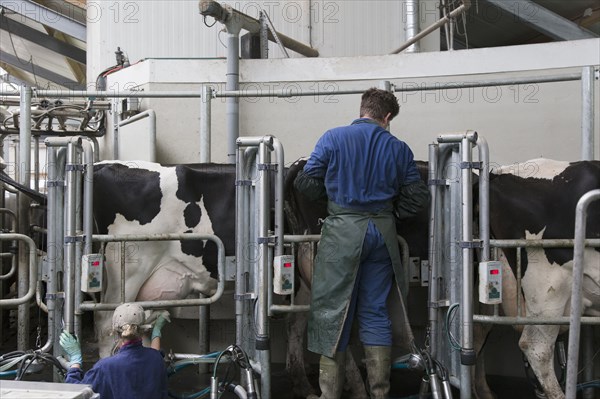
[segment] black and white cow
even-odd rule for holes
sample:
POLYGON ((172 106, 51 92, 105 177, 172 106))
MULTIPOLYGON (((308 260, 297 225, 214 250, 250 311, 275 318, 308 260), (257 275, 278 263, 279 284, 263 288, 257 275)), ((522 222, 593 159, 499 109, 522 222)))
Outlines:
MULTIPOLYGON (((556 239, 573 238, 576 205, 581 196, 592 190, 600 188, 600 161, 566 163, 544 159, 537 159, 500 168, 491 175, 490 186, 490 225, 492 236, 497 239, 556 239)), ((573 249, 541 248, 532 248, 524 251, 522 290, 526 315, 532 317, 557 317, 569 314, 572 282, 573 249)), ((565 398, 554 372, 554 346, 560 327, 549 325, 526 325, 523 330, 519 343, 543 389, 548 399, 565 398)), ((585 253, 583 300, 583 315, 600 316, 600 250, 587 247, 585 253)), ((505 249, 500 257, 505 265, 503 287, 505 291, 503 309, 507 315, 516 315, 516 281, 514 275, 516 260, 516 250, 505 249)), ((589 206, 586 238, 600 238, 600 203, 596 202, 589 206)))
MULTIPOLYGON (((233 255, 235 250, 235 165, 218 165, 214 164, 163 166, 153 163, 137 162, 112 162, 96 164, 94 170, 94 217, 99 233, 112 235, 177 233, 216 234, 224 243, 226 255, 233 255)), ((126 272, 125 301, 139 301, 181 299, 198 292, 208 296, 214 294, 217 284, 216 276, 217 250, 214 243, 197 241, 156 241, 152 242, 132 242, 126 246, 125 268, 126 272)), ((120 302, 120 252, 115 244, 108 244, 106 250, 106 287, 104 295, 104 302, 120 302)), ((97 312, 95 321, 101 357, 107 356, 112 346, 110 336, 112 312, 97 312)))

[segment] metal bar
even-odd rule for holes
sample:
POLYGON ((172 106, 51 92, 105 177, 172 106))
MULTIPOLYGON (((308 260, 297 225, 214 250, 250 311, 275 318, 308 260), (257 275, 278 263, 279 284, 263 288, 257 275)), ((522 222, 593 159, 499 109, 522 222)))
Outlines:
MULTIPOLYGON (((224 272, 225 252, 223 242, 215 235, 209 235, 193 234, 170 234, 148 235, 101 235, 93 237, 96 242, 146 241, 192 240, 208 240, 212 241, 217 245, 218 251, 218 279, 217 290, 213 296, 206 298, 202 298, 171 300, 147 301, 135 302, 141 305, 145 309, 152 309, 178 306, 182 307, 191 306, 199 306, 208 305, 214 303, 220 299, 224 291, 225 277, 224 272)), ((80 310, 90 311, 107 310, 114 310, 122 303, 99 303, 85 302, 80 305, 80 310)))
POLYGON ((597 38, 597 35, 583 28, 572 21, 557 14, 549 10, 530 0, 486 0, 500 9, 513 15, 538 31, 555 40, 577 40, 582 39, 597 38))
MULTIPOLYGON (((19 145, 19 156, 17 172, 18 172, 18 182, 28 188, 30 187, 31 153, 31 108, 32 88, 24 85, 21 89, 20 118, 19 145)), ((28 264, 32 261, 25 249, 25 243, 19 244, 18 261, 18 274, 17 291, 19 297, 23 297, 27 291, 27 287, 35 286, 35 279, 37 279, 37 275, 34 276, 34 281, 29 281, 27 274, 28 264)), ((18 307, 18 329, 17 346, 18 350, 26 350, 29 342, 29 305, 24 303, 18 307)), ((17 197, 18 204, 18 233, 27 234, 29 226, 29 209, 30 201, 23 193, 19 193, 17 197)))
MULTIPOLYGON (((560 317, 518 317, 500 316, 478 315, 474 315, 473 320, 478 323, 487 324, 516 325, 568 325, 570 322, 570 318, 566 316, 560 317)), ((600 325, 600 317, 581 317, 581 323, 584 324, 600 325)))
POLYGON ((284 235, 284 242, 287 243, 295 243, 312 242, 316 242, 320 241, 321 237, 321 235, 284 235))
MULTIPOLYGON (((441 221, 441 218, 436 217, 439 198, 438 194, 440 189, 439 185, 430 185, 429 188, 431 199, 429 218, 429 269, 428 310, 428 326, 430 334, 430 345, 431 355, 434 359, 437 355, 438 345, 437 337, 438 331, 438 319, 437 315, 438 311, 434 305, 438 302, 439 287, 438 284, 438 260, 439 252, 436 250, 438 243, 436 232, 438 228, 437 222, 441 221)), ((439 144, 429 144, 429 150, 428 179, 435 180, 439 178, 438 174, 439 144)))
POLYGON ((483 245, 481 255, 481 261, 488 261, 490 258, 490 233, 489 210, 489 147, 486 139, 479 135, 476 143, 479 153, 479 159, 482 165, 482 169, 480 170, 478 183, 479 187, 479 236, 483 245))
POLYGON ((200 163, 206 163, 211 162, 211 115, 212 93, 211 86, 205 85, 202 88, 200 119, 201 124, 200 127, 200 163))
MULTIPOLYGON (((71 169, 66 168, 66 190, 65 209, 66 213, 65 224, 65 239, 64 243, 65 249, 64 278, 64 290, 65 294, 64 313, 64 329, 70 333, 74 333, 74 315, 75 311, 74 304, 74 296, 75 288, 75 271, 76 243, 71 240, 67 240, 67 238, 74 238, 77 233, 76 225, 77 219, 77 205, 76 201, 77 191, 77 173, 76 168, 71 169)), ((72 138, 67 147, 67 166, 77 164, 77 149, 81 144, 81 138, 72 138)))
MULTIPOLYGON (((534 239, 528 240, 524 239, 504 240, 500 240, 490 239, 490 245, 494 247, 505 248, 533 247, 552 248, 573 248, 575 244, 575 239, 534 239)), ((585 246, 598 248, 600 245, 600 239, 584 239, 585 246)))
POLYGON ((470 0, 462 0, 463 4, 458 7, 454 10, 433 24, 423 30, 398 48, 392 51, 390 54, 398 54, 423 38, 436 30, 447 23, 452 19, 467 11, 470 7, 470 0))
MULTIPOLYGON (((235 163, 236 145, 236 141, 239 136, 239 99, 236 97, 227 97, 226 102, 227 130, 227 155, 228 163, 235 163)), ((237 91, 239 88, 239 31, 228 34, 226 86, 226 90, 231 91, 237 91)))
POLYGON ((586 232, 586 224, 587 210, 590 203, 600 199, 600 188, 584 194, 577 203, 575 219, 575 241, 573 265, 573 276, 570 313, 567 370, 566 389, 565 396, 568 398, 575 398, 576 392, 579 351, 579 344, 581 323, 582 305, 582 284, 584 269, 584 246, 583 242, 586 232))
MULTIPOLYGON (((48 276, 46 298, 46 305, 48 309, 48 335, 47 344, 41 349, 46 352, 53 348, 53 355, 56 356, 60 355, 60 348, 55 341, 56 317, 57 270, 57 242, 58 238, 53 224, 56 218, 56 210, 58 206, 63 206, 57 203, 57 192, 60 188, 55 185, 48 185, 47 190, 47 225, 51 226, 47 232, 47 258, 48 276)), ((57 149, 54 147, 49 147, 47 151, 48 160, 47 173, 47 181, 55 181, 57 178, 57 149)))
POLYGON ((275 41, 278 45, 280 49, 284 54, 286 58, 290 58, 289 53, 288 53, 272 23, 269 16, 268 15, 265 11, 261 11, 260 14, 261 18, 262 18, 259 22, 259 24, 261 20, 265 22, 267 25, 275 41))
POLYGON ((86 41, 86 25, 66 15, 43 6, 31 0, 0 0, 0 6, 24 17, 69 35, 85 43, 86 41))
POLYGON ((0 241, 9 240, 18 240, 23 242, 28 248, 29 257, 28 278, 28 290, 22 295, 19 294, 19 298, 4 299, 0 299, 0 307, 27 306, 29 301, 33 298, 36 290, 37 270, 36 246, 32 239, 26 235, 13 233, 4 233, 0 235, 0 241))
MULTIPOLYGON (((470 389, 471 373, 471 369, 475 361, 475 353, 473 343, 473 248, 462 248, 462 271, 463 287, 460 307, 462 322, 461 348, 460 352, 461 362, 461 387, 466 388, 461 390, 461 398, 468 399, 471 397, 470 389)), ((461 213, 462 217, 462 226, 461 241, 470 243, 473 239, 472 224, 472 171, 464 167, 461 171, 461 183, 462 205, 461 213)), ((470 164, 472 161, 472 142, 477 140, 477 135, 476 132, 472 138, 468 133, 463 137, 460 145, 461 161, 470 164)))
MULTIPOLYGON (((404 19, 402 20, 406 21, 405 26, 406 35, 405 39, 409 41, 419 34, 420 20, 420 13, 419 0, 407 0, 403 2, 403 10, 402 10, 404 19)), ((420 47, 420 43, 416 41, 407 48, 407 53, 417 53, 421 51, 420 47)))
MULTIPOLYGON (((258 295, 256 310, 256 349, 261 366, 261 391, 263 399, 270 399, 270 343, 268 309, 268 288, 269 248, 268 243, 264 242, 258 242, 258 265, 257 269, 258 283, 257 289, 258 295)), ((258 198, 257 217, 258 215, 258 237, 267 237, 269 233, 270 208, 269 201, 270 190, 268 170, 258 170, 259 175, 256 183, 258 198)), ((268 141, 272 142, 272 138, 260 141, 258 153, 258 164, 265 164, 269 162, 269 149, 268 141)))
MULTIPOLYGON (((428 85, 424 84, 406 87, 396 84, 394 92, 428 91, 449 88, 470 88, 540 83, 547 83, 573 81, 581 80, 581 72, 568 74, 545 76, 531 76, 516 78, 494 79, 472 82, 448 82, 444 85, 438 84, 428 85)), ((55 90, 35 89, 36 96, 75 98, 80 97, 84 98, 93 97, 120 98, 201 98, 203 94, 195 91, 156 91, 152 92, 132 91, 96 91, 74 90, 55 90)), ((279 97, 283 98, 301 96, 334 95, 343 95, 362 94, 367 87, 354 89, 336 90, 335 92, 319 91, 287 90, 264 90, 214 91, 213 98, 239 97, 279 97)), ((0 96, 18 96, 19 92, 11 90, 0 90, 0 96)))
POLYGON ((590 66, 583 68, 581 76, 582 96, 582 133, 581 143, 582 147, 581 152, 581 160, 591 160, 595 159, 595 147, 594 143, 595 139, 594 130, 594 114, 595 110, 594 105, 594 67, 590 66))

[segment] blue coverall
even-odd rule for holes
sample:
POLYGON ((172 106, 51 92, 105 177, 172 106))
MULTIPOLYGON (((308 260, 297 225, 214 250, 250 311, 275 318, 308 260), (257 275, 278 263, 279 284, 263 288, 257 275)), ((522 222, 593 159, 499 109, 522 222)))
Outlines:
MULTIPOLYGON (((328 200, 339 208, 349 210, 347 218, 354 212, 372 214, 374 218, 388 213, 392 200, 398 195, 400 186, 421 180, 412 153, 409 147, 371 119, 362 118, 354 121, 351 125, 331 129, 320 138, 304 168, 304 172, 311 177, 324 179, 328 200)), ((392 345, 391 325, 387 311, 386 300, 391 288, 394 273, 391 259, 384 237, 373 221, 369 221, 363 236, 358 269, 354 280, 350 279, 349 283, 354 285, 337 345, 337 351, 345 351, 349 341, 352 324, 355 314, 359 322, 359 333, 362 344, 372 346, 388 346, 392 345)), ((319 348, 318 353, 329 355, 326 343, 321 346, 312 344, 310 339, 321 339, 324 334, 322 326, 338 312, 343 311, 343 306, 336 306, 328 311, 316 309, 309 320, 309 347, 319 348)), ((313 281, 313 288, 321 291, 341 282, 313 281)), ((321 263, 318 267, 345 267, 349 266, 321 263)), ((335 322, 329 326, 335 329, 335 322)), ((347 237, 353 243, 354 238, 347 237)), ((329 338, 323 342, 331 342, 329 338)))
POLYGON ((164 399, 168 398, 167 387, 167 375, 163 357, 160 351, 142 346, 142 341, 138 339, 122 346, 116 355, 99 360, 86 374, 79 368, 69 368, 65 383, 87 384, 91 385, 93 391, 100 394, 102 399, 164 399))

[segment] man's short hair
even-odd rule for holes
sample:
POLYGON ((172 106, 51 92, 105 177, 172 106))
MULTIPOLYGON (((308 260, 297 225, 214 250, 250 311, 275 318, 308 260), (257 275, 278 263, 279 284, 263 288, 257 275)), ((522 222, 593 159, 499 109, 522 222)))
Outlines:
POLYGON ((388 91, 375 88, 371 88, 363 93, 361 100, 360 113, 360 117, 367 115, 381 122, 389 112, 392 119, 398 115, 400 106, 397 99, 394 94, 388 91))

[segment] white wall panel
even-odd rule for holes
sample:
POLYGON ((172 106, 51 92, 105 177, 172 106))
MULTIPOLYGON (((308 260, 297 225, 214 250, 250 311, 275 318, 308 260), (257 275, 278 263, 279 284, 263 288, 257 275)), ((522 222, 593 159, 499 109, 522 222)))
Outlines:
MULTIPOLYGON (((225 45, 227 37, 222 24, 218 23, 211 27, 206 26, 200 13, 197 0, 174 0, 170 1, 148 0, 117 0, 113 1, 91 0, 87 3, 88 22, 87 27, 88 81, 93 82, 101 71, 115 64, 115 52, 118 46, 127 54, 131 63, 148 58, 203 58, 224 57, 226 53, 225 45)), ((405 41, 403 1, 381 0, 260 0, 222 1, 257 19, 261 9, 265 10, 278 31, 319 50, 321 57, 334 57, 387 54, 405 41)), ((437 18, 437 0, 421 0, 421 26, 427 26, 437 18)), ((435 33, 421 42, 424 50, 439 51, 439 33, 435 33)), ((271 59, 285 56, 274 42, 269 45, 271 59)), ((211 24, 215 21, 209 17, 206 23, 211 24)), ((290 51, 291 57, 302 57, 290 51)))

